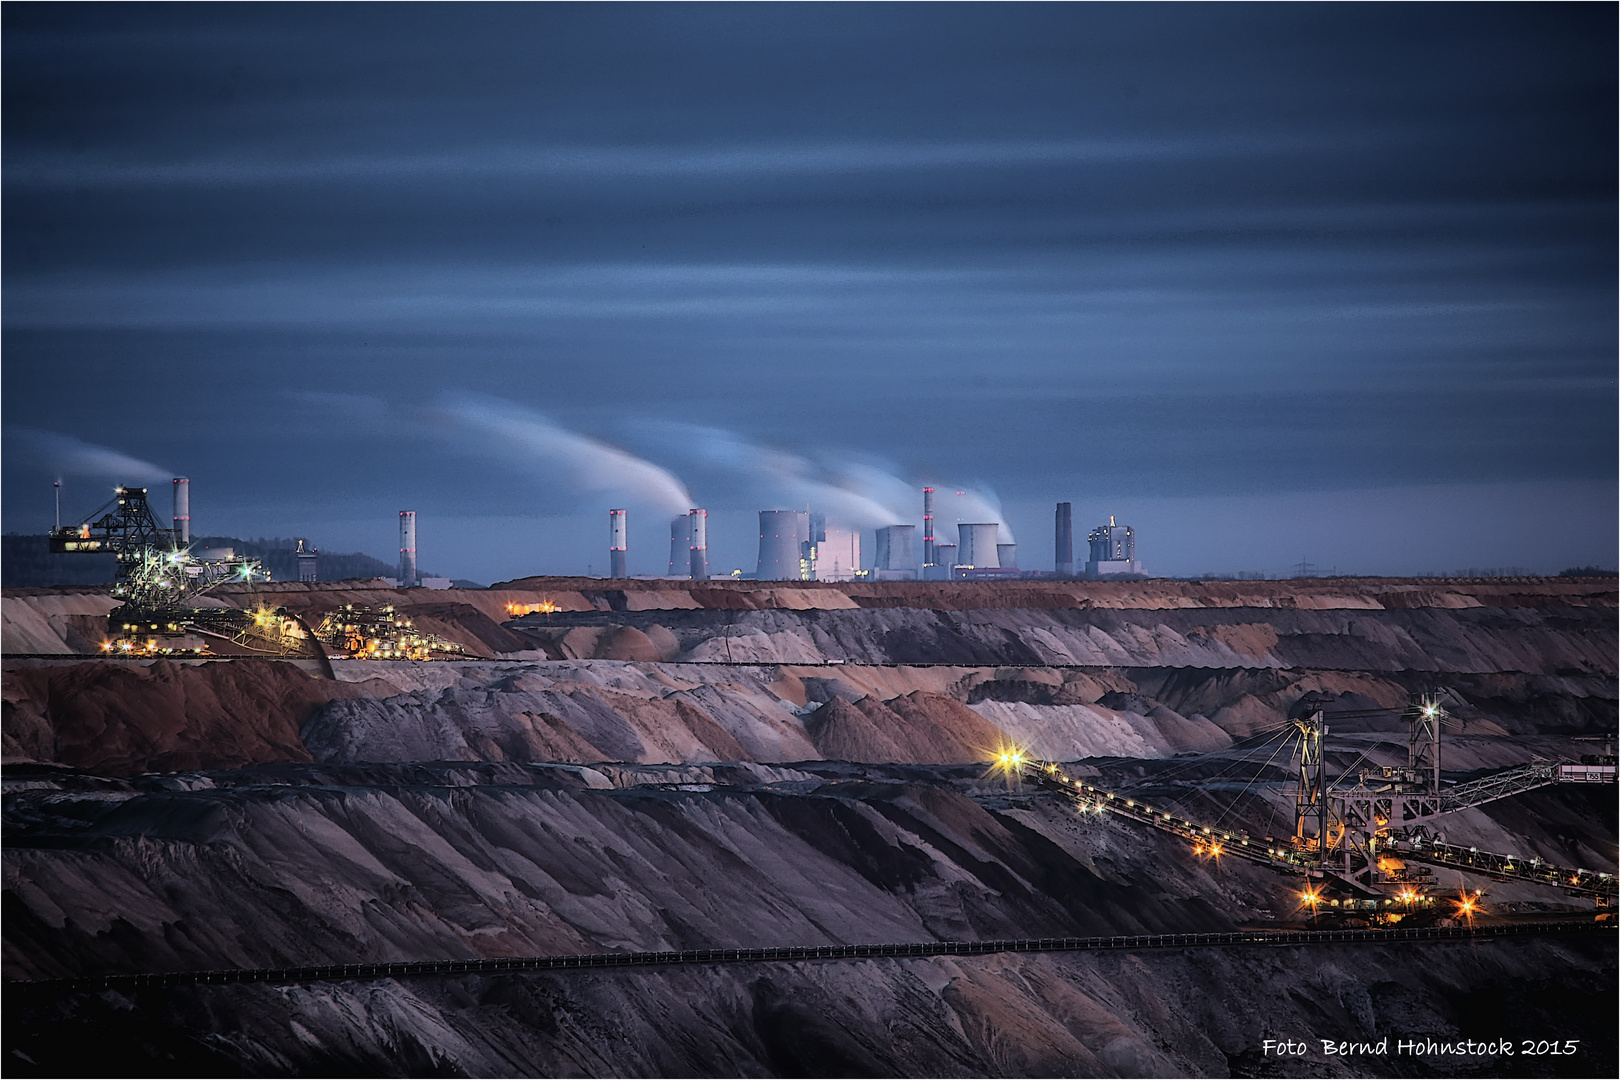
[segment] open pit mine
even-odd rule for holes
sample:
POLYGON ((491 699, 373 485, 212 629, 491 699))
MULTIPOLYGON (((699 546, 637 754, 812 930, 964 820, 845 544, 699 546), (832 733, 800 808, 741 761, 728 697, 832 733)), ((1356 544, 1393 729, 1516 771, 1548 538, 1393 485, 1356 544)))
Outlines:
POLYGON ((531 578, 484 589, 395 589, 380 581, 266 584, 244 574, 209 587, 212 609, 274 614, 274 635, 218 615, 170 653, 118 621, 123 600, 104 589, 7 589, 3 603, 5 1068, 12 1075, 898 1076, 1612 1076, 1616 1074, 1616 581, 1597 579, 803 583, 531 578))

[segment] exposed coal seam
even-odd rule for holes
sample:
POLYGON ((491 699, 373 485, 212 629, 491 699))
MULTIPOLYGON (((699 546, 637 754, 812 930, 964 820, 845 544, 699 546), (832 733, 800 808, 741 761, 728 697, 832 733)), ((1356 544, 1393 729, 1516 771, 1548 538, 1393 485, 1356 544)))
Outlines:
POLYGON ((470 974, 679 965, 984 955, 1009 952, 1027 953, 1209 947, 1274 947, 1342 943, 1385 944, 1583 932, 1613 932, 1614 923, 1545 920, 1535 922, 1469 927, 1212 932, 1067 938, 1018 939, 614 953, 357 964, 125 974, 42 980, 6 980, 6 991, 59 995, 92 991, 206 984, 293 983, 470 974))

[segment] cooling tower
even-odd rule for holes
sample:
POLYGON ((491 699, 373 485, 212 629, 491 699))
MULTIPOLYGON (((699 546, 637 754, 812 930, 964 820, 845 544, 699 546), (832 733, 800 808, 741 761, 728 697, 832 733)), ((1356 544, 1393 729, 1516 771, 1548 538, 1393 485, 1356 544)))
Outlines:
POLYGON ((956 565, 969 566, 980 568, 994 568, 999 566, 997 543, 1000 525, 993 523, 958 523, 959 545, 956 555, 956 565))
POLYGON ((690 560, 690 519, 686 514, 672 519, 671 525, 671 544, 668 577, 685 577, 689 574, 690 560))
POLYGON ((709 576, 707 559, 706 526, 707 511, 703 509, 691 509, 688 515, 690 523, 689 567, 692 580, 707 580, 709 576))
POLYGON ((181 544, 190 544, 189 478, 174 478, 172 482, 173 486, 173 527, 176 540, 181 544))
POLYGON ((400 565, 399 575, 401 588, 410 588, 419 585, 417 560, 416 515, 414 511, 401 511, 399 515, 400 535, 400 565))
POLYGON ((958 564, 958 544, 943 544, 936 541, 934 545, 934 550, 938 566, 948 568, 958 564))
POLYGON ((610 514, 610 562, 609 577, 618 579, 627 578, 627 512, 623 509, 611 509, 610 514))
POLYGON ((1001 568, 1017 568, 1016 543, 999 543, 996 545, 998 564, 1001 568))
POLYGON ((917 566, 915 546, 916 525, 895 525, 876 530, 875 569, 887 571, 914 571, 917 566))
POLYGON ((1061 502, 1056 504, 1055 519, 1055 544, 1054 571, 1059 578, 1073 578, 1074 568, 1072 509, 1070 502, 1061 502))
POLYGON ((760 540, 757 576, 759 580, 799 580, 802 575, 802 544, 808 536, 808 515, 802 511, 760 511, 760 540))

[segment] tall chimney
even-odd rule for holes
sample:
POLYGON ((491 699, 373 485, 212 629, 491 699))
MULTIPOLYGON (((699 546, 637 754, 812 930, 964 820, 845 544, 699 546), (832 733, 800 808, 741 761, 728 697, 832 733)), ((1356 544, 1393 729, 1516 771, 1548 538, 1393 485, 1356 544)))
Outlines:
POLYGON ((706 526, 707 511, 703 509, 691 509, 688 515, 690 526, 690 575, 693 580, 707 580, 709 576, 707 559, 706 526))
POLYGON ((188 545, 190 541, 189 478, 173 478, 173 511, 174 533, 179 543, 188 545))
POLYGON ((627 512, 623 509, 611 509, 610 514, 610 563, 609 578, 620 579, 628 577, 627 570, 627 512))
POLYGON ((1058 502, 1055 511, 1055 549, 1054 568, 1056 576, 1060 578, 1072 578, 1074 571, 1072 516, 1072 508, 1070 502, 1058 502))
POLYGON ((416 516, 415 511, 401 511, 399 515, 400 529, 400 568, 399 575, 401 588, 410 588, 419 585, 417 561, 416 516))
POLYGON ((923 490, 923 566, 931 566, 936 564, 933 505, 933 497, 934 489, 926 486, 923 490))

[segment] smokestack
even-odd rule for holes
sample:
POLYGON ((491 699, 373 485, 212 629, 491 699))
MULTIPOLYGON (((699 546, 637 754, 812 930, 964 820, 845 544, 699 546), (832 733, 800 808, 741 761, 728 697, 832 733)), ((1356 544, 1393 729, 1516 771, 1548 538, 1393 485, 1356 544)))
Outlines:
POLYGON ((706 526, 707 511, 703 509, 691 509, 688 515, 690 526, 690 575, 693 580, 707 580, 709 576, 707 559, 706 526))
POLYGON ((190 544, 189 478, 173 478, 173 526, 176 537, 181 544, 190 544))
POLYGON ((611 509, 610 514, 610 564, 609 577, 616 579, 627 578, 627 512, 623 509, 611 509))
POLYGON ((1073 578, 1074 566, 1072 517, 1072 508, 1070 502, 1058 502, 1055 508, 1055 548, 1054 569, 1057 576, 1061 578, 1073 578))
POLYGON ((414 511, 401 511, 399 515, 400 529, 400 588, 410 588, 419 585, 417 558, 416 525, 416 515, 414 511))
POLYGON ((923 563, 925 567, 935 565, 936 561, 933 506, 933 497, 934 489, 926 486, 923 490, 923 563))

